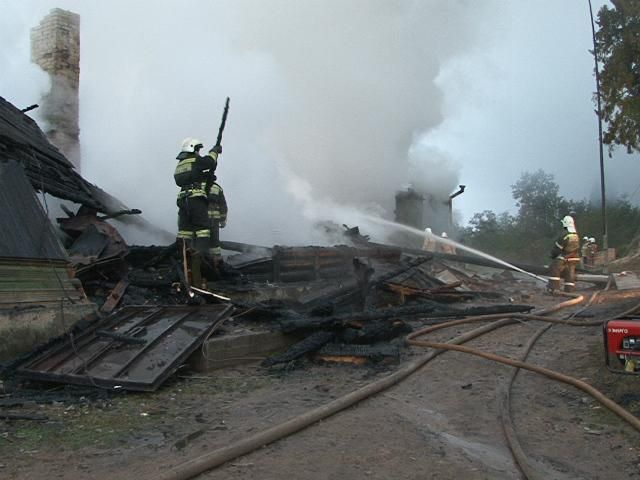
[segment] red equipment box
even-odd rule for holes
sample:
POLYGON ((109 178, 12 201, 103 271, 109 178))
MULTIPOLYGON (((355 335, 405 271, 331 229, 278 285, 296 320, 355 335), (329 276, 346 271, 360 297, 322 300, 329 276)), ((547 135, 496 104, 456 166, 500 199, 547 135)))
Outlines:
POLYGON ((640 374, 640 320, 612 320, 604 323, 605 358, 607 367, 612 371, 619 373, 636 374, 640 374))

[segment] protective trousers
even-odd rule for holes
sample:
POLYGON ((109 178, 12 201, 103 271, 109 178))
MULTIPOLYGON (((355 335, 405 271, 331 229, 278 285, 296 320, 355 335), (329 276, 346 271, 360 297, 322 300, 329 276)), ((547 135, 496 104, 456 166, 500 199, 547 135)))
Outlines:
POLYGON ((178 208, 178 238, 183 240, 188 248, 193 251, 191 262, 192 282, 200 288, 202 285, 202 278, 200 268, 201 259, 205 256, 208 247, 210 232, 207 199, 203 196, 189 197, 178 198, 177 202, 178 208))
POLYGON ((561 257, 557 257, 553 259, 550 270, 551 270, 548 282, 548 288, 552 290, 560 290, 560 282, 561 278, 564 279, 564 292, 574 292, 576 284, 576 274, 575 272, 577 263, 579 262, 579 258, 575 258, 568 259, 561 257))

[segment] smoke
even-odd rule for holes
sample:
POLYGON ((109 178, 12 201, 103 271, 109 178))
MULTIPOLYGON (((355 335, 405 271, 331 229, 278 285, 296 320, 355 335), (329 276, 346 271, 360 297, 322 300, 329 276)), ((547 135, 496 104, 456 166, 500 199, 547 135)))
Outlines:
MULTIPOLYGON (((186 1, 178 9, 173 1, 109 2, 33 1, 30 28, 54 5, 81 14, 81 66, 80 97, 83 174, 133 208, 141 208, 146 218, 161 228, 176 231, 175 187, 172 176, 179 145, 184 137, 193 136, 213 145, 226 95, 232 99, 217 175, 229 203, 229 222, 221 238, 266 245, 323 242, 314 223, 328 219, 340 224, 359 220, 357 211, 392 217, 395 192, 409 184, 423 193, 448 194, 457 187, 458 168, 443 149, 434 149, 427 134, 443 122, 443 91, 437 80, 444 67, 458 56, 482 48, 476 31, 493 7, 491 2, 416 0, 287 1, 283 0, 186 1)), ((25 16, 26 7, 13 7, 25 16)))
MULTIPOLYGON (((29 30, 34 20, 33 16, 25 6, 5 1, 0 3, 3 13, 0 19, 0 72, 0 95, 21 109, 39 102, 39 98, 48 91, 50 84, 48 75, 35 65, 30 62, 30 43, 29 30)), ((38 111, 29 112, 30 116, 38 117, 38 111)))
POLYGON ((78 115, 78 92, 71 84, 69 79, 61 75, 51 75, 51 90, 41 97, 40 125, 49 139, 80 172, 80 155, 78 115))

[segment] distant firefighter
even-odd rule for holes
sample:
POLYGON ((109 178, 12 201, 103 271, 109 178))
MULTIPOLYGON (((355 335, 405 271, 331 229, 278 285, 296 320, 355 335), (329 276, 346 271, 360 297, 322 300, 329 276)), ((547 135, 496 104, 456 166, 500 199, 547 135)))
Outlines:
POLYGON ((599 248, 595 238, 594 237, 590 237, 589 242, 590 240, 590 246, 592 260, 599 251, 599 248))
POLYGON ((562 232, 556 241, 552 249, 551 254, 552 259, 551 272, 548 282, 547 289, 551 291, 560 289, 560 280, 564 277, 564 288, 565 292, 571 292, 575 291, 575 281, 576 276, 575 271, 577 265, 580 261, 580 239, 577 233, 574 220, 571 216, 564 216, 561 221, 563 228, 562 232))
POLYGON ((449 240, 449 238, 446 232, 442 232, 441 237, 446 241, 443 241, 439 242, 439 246, 440 250, 441 253, 450 254, 456 254, 456 249, 454 245, 446 242, 450 241, 449 240))
POLYGON ((425 236, 422 248, 423 250, 431 252, 435 252, 437 249, 437 243, 432 232, 431 228, 427 227, 425 230, 425 236))
POLYGON ((582 239, 582 245, 580 250, 581 252, 581 257, 583 266, 589 266, 590 264, 590 255, 591 249, 590 238, 586 236, 585 235, 582 239))

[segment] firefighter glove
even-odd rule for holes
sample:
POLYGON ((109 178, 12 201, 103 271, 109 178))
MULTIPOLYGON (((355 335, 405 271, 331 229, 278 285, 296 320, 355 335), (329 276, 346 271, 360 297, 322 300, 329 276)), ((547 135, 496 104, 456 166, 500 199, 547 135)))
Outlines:
POLYGON ((214 145, 216 146, 212 147, 211 151, 220 155, 221 153, 222 155, 222 146, 220 145, 214 145))
POLYGON ((221 228, 225 228, 226 224, 226 220, 223 220, 219 222, 219 227, 221 228))

